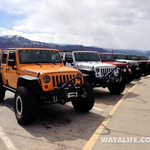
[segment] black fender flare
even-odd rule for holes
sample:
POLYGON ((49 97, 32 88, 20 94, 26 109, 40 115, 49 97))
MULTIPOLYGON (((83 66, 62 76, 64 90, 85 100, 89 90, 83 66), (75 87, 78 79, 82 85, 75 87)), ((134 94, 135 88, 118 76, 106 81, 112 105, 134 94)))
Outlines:
POLYGON ((35 83, 38 83, 39 79, 40 78, 28 75, 22 75, 24 76, 20 76, 18 79, 17 87, 22 86, 35 86, 35 83))
POLYGON ((87 69, 85 68, 83 69, 79 69, 85 77, 86 76, 88 75, 89 76, 93 75, 91 76, 95 75, 95 71, 91 69, 87 69))

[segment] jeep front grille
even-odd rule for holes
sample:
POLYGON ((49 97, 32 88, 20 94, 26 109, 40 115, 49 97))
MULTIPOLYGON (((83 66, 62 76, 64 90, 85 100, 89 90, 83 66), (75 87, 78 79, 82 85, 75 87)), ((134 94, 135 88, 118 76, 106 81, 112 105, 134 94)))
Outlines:
MULTIPOLYGON (((72 75, 60 75, 52 76, 53 87, 58 87, 59 85, 59 84, 67 82, 72 78, 76 76, 74 74, 72 75)), ((75 80, 71 81, 74 83, 75 83, 75 80)))
POLYGON ((102 68, 101 71, 101 75, 105 75, 109 73, 113 68, 102 68))

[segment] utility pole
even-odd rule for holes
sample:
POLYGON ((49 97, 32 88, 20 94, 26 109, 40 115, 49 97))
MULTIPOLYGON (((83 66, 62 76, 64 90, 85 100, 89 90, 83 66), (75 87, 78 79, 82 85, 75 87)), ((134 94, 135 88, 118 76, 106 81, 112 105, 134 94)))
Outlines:
POLYGON ((114 48, 112 51, 112 55, 114 52, 114 48))

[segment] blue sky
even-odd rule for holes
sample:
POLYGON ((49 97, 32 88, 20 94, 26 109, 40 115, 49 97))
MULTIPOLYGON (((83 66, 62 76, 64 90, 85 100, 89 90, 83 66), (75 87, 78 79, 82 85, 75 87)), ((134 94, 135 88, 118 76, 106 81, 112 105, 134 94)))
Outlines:
POLYGON ((124 1, 116 0, 57 0, 7 0, 0 0, 0 36, 5 35, 19 35, 29 39, 43 42, 65 44, 82 44, 86 46, 95 46, 116 49, 129 49, 150 50, 150 0, 128 0, 124 1))
POLYGON ((16 13, 11 13, 4 11, 0 11, 0 26, 6 28, 8 30, 13 30, 13 27, 17 21, 22 19, 26 17, 25 16, 24 14, 16 13))

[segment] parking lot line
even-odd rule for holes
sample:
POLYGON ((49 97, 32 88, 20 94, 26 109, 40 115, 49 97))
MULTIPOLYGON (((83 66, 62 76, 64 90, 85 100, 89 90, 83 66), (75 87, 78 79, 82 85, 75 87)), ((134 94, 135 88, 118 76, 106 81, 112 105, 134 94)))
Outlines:
POLYGON ((99 111, 104 111, 104 110, 96 107, 92 107, 95 109, 99 111))
POLYGON ((130 92, 130 91, 138 85, 143 79, 140 80, 140 81, 127 91, 127 92, 117 103, 112 109, 109 113, 104 120, 97 129, 89 140, 86 144, 82 150, 92 150, 92 149, 97 141, 100 135, 105 128, 107 124, 111 118, 114 113, 120 105, 125 98, 130 92))
POLYGON ((17 150, 17 149, 13 144, 9 138, 7 136, 3 130, 1 126, 0 127, 0 137, 7 147, 8 149, 13 150, 17 150))

